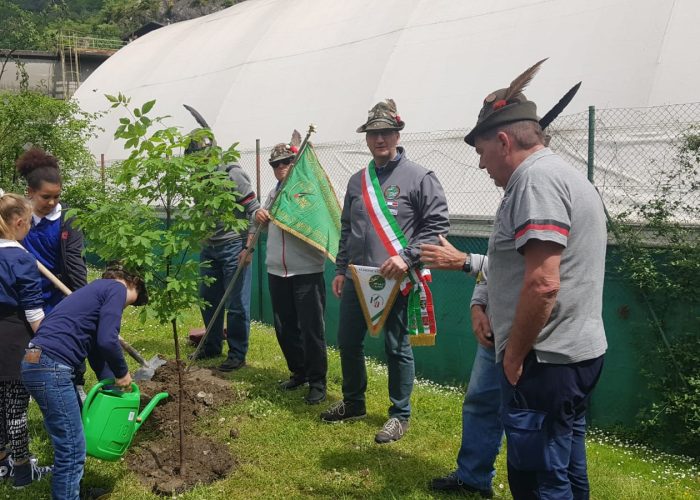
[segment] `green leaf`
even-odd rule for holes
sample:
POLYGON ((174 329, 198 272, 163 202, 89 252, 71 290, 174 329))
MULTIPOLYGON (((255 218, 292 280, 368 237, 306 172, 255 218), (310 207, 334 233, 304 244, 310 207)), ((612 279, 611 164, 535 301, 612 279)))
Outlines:
POLYGON ((151 111, 151 110, 154 106, 156 102, 156 100, 155 99, 145 103, 141 108, 141 113, 146 114, 151 111))

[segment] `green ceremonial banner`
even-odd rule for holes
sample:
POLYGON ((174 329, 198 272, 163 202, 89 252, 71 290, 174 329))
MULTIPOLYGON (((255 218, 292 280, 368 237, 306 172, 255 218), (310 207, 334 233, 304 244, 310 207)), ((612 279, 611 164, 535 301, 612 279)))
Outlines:
POLYGON ((269 211, 272 222, 284 230, 305 241, 314 247, 325 252, 330 260, 335 261, 339 246, 341 209, 329 179, 322 167, 311 144, 307 143, 306 147, 298 157, 269 211))

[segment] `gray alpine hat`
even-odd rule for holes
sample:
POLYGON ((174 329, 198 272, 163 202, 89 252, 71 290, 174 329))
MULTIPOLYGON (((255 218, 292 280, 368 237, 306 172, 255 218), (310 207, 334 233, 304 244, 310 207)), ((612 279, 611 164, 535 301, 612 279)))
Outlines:
POLYGON ((399 131, 403 129, 405 124, 397 113, 396 105, 393 99, 387 99, 376 104, 368 113, 368 117, 367 122, 356 129, 357 133, 365 133, 369 131, 384 130, 395 130, 399 131))

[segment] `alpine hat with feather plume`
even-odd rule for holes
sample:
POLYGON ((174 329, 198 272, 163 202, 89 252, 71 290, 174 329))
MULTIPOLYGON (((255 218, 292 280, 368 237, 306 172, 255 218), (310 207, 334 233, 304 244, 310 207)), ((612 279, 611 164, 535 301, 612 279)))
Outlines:
POLYGON ((268 161, 271 166, 273 166, 278 162, 290 158, 294 158, 298 152, 301 144, 301 134, 296 130, 294 130, 291 139, 289 143, 280 143, 274 146, 271 151, 270 158, 268 161))
POLYGON ((511 82, 508 88, 500 89, 491 93, 485 98, 475 126, 464 138, 465 142, 471 146, 475 145, 476 136, 496 127, 519 121, 532 121, 539 122, 535 103, 528 100, 522 92, 536 74, 540 67, 547 59, 543 59, 526 70, 511 82))
POLYGON ((397 108, 394 100, 389 98, 376 104, 368 113, 368 117, 367 122, 356 129, 357 133, 365 133, 370 131, 385 130, 395 130, 399 131, 403 129, 405 124, 397 113, 397 108))

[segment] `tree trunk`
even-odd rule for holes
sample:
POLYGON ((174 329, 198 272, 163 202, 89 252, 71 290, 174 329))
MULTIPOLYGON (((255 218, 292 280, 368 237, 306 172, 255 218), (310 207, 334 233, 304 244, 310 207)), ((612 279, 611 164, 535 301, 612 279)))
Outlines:
POLYGON ((184 448, 184 438, 183 417, 182 412, 184 392, 183 379, 183 371, 180 356, 180 351, 176 319, 171 320, 173 332, 173 336, 175 348, 175 353, 178 375, 178 385, 179 389, 178 398, 178 418, 179 440, 179 468, 178 472, 182 474, 184 459, 183 460, 184 448))

